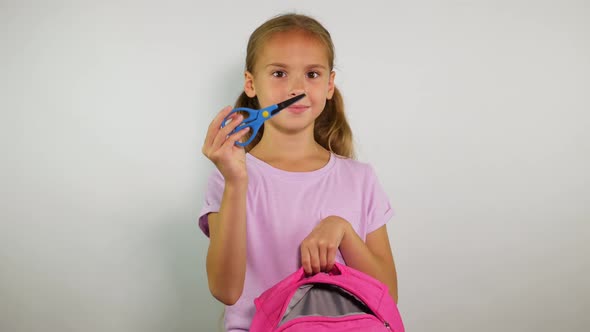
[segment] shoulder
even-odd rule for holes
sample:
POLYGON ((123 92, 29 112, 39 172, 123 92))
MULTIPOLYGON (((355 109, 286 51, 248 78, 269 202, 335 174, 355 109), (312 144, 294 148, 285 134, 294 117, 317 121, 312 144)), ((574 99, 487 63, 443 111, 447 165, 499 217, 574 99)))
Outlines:
POLYGON ((370 181, 375 178, 375 172, 373 166, 367 162, 365 162, 341 156, 334 154, 336 161, 338 171, 344 176, 357 179, 361 179, 365 181, 370 181))

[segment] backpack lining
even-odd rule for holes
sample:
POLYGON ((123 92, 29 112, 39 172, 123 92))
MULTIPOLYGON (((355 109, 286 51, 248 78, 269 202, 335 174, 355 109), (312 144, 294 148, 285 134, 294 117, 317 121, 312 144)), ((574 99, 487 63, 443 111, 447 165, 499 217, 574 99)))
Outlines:
POLYGON ((279 326, 298 317, 309 316, 342 317, 351 315, 368 314, 374 315, 372 311, 358 298, 340 287, 335 285, 318 283, 314 284, 308 284, 300 286, 291 299, 281 320, 279 326))

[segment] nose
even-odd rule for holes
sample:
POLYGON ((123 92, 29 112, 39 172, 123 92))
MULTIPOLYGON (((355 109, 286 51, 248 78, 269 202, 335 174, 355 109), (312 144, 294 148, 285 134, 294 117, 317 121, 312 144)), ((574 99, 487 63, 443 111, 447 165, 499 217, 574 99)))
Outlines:
POLYGON ((292 89, 289 94, 291 96, 296 96, 304 93, 305 92, 304 89, 292 89))
POLYGON ((305 92, 304 81, 303 79, 299 78, 293 78, 290 83, 292 83, 290 85, 289 96, 294 96, 299 95, 305 92))

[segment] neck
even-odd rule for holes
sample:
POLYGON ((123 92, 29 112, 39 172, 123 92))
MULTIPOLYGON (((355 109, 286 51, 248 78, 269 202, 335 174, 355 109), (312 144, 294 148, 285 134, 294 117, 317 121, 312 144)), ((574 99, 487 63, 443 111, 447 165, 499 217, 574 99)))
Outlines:
POLYGON ((294 133, 283 133, 279 131, 271 126, 266 126, 263 136, 260 141, 249 153, 262 160, 279 160, 287 162, 292 161, 298 161, 319 155, 326 154, 327 151, 315 141, 313 133, 313 125, 302 131, 294 133))

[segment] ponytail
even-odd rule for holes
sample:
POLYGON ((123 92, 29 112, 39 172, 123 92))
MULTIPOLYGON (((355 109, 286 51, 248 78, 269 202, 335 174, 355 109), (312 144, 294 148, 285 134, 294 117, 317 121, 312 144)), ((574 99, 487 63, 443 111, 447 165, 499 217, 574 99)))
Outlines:
POLYGON ((314 131, 314 137, 317 142, 326 149, 338 155, 354 159, 355 157, 353 145, 353 138, 352 131, 348 123, 344 110, 344 102, 339 90, 335 86, 333 97, 329 100, 327 100, 325 108, 315 122, 314 131))

